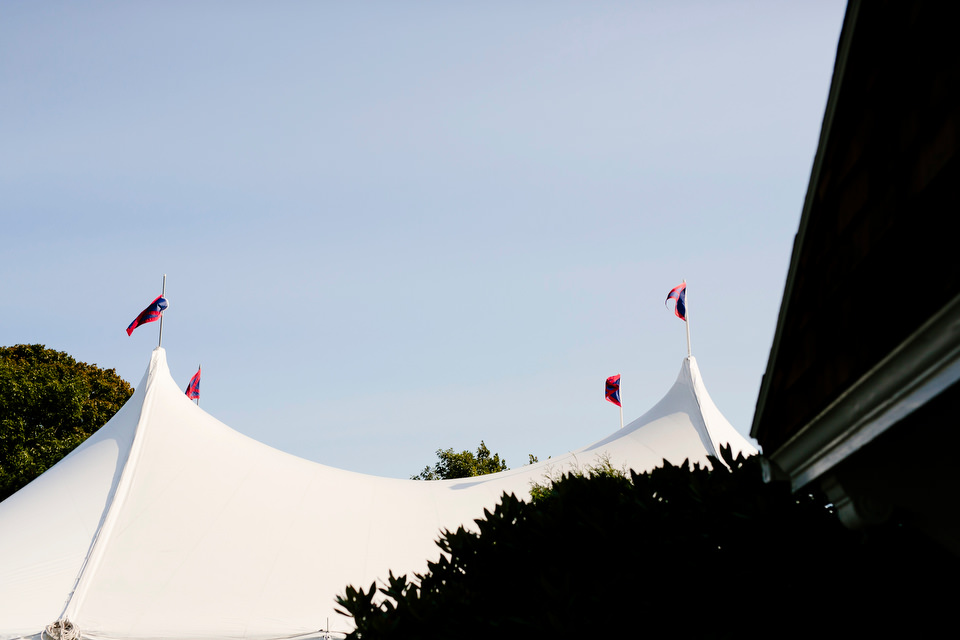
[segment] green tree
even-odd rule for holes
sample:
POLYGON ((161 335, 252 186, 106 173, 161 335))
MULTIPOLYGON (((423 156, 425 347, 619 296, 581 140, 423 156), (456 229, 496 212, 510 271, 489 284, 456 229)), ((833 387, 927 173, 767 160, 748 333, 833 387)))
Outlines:
POLYGON ((10 347, 0 347, 0 500, 5 499, 49 468, 101 427, 112 417, 133 393, 133 388, 112 369, 107 370, 77 361, 65 353, 46 348, 42 345, 17 345, 10 347))
POLYGON ((438 461, 433 468, 427 466, 418 474, 411 476, 411 479, 420 480, 436 480, 462 478, 483 475, 507 470, 506 461, 501 459, 499 454, 493 454, 482 440, 475 453, 465 450, 458 453, 451 448, 444 450, 437 450, 438 461))

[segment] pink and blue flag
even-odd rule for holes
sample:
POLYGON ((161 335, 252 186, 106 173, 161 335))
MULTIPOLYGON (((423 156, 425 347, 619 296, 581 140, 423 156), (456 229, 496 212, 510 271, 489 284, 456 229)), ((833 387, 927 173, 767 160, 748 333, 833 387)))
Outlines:
POLYGON ((138 326, 159 320, 163 312, 168 306, 167 300, 161 294, 131 322, 126 331, 129 337, 138 326))
POLYGON ((665 305, 672 298, 676 298, 675 309, 676 316, 682 320, 686 321, 686 311, 685 298, 686 284, 685 282, 671 290, 668 295, 665 301, 665 305))
POLYGON ((622 406, 620 398, 620 374, 615 375, 607 378, 605 388, 605 399, 610 402, 618 406, 622 406))
POLYGON ((200 390, 199 390, 201 374, 201 369, 199 366, 197 371, 190 380, 186 388, 185 393, 187 397, 194 400, 198 400, 200 395, 200 390))

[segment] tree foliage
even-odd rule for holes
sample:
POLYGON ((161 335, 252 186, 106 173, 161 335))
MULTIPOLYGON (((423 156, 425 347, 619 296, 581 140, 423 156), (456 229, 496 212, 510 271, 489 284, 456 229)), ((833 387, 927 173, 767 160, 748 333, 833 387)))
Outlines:
POLYGON ((723 454, 728 466, 712 460, 712 469, 669 464, 645 474, 607 472, 564 475, 530 503, 505 494, 493 512, 486 511, 474 530, 445 531, 438 543, 443 555, 423 575, 390 576, 384 586, 366 589, 349 586, 337 602, 358 625, 351 637, 365 640, 393 638, 594 637, 646 636, 727 638, 827 636, 884 629, 892 615, 907 615, 914 624, 951 612, 950 593, 929 577, 933 570, 949 576, 958 566, 957 559, 896 524, 865 534, 844 529, 826 499, 816 494, 792 495, 787 485, 763 483, 758 457, 734 459, 727 448, 723 454), (858 614, 845 619, 834 602, 849 602, 852 595, 880 614, 866 620, 858 614))
POLYGON ((410 478, 417 480, 436 480, 462 478, 483 475, 507 470, 506 461, 501 459, 499 454, 493 454, 482 440, 475 454, 467 450, 456 453, 452 448, 437 450, 438 461, 433 468, 427 466, 419 473, 410 478))
POLYGON ((77 361, 65 353, 46 348, 42 345, 18 345, 11 347, 0 347, 0 501, 25 485, 61 459, 109 420, 133 393, 132 387, 111 369, 107 370, 77 361))
MULTIPOLYGON (((530 487, 531 501, 535 502, 543 500, 556 493, 555 484, 566 476, 570 476, 579 478, 605 476, 624 478, 628 477, 627 470, 614 467, 608 455, 601 455, 595 464, 584 467, 571 468, 562 473, 554 473, 545 475, 542 482, 533 482, 530 487)), ((531 464, 537 461, 531 454, 531 464)))

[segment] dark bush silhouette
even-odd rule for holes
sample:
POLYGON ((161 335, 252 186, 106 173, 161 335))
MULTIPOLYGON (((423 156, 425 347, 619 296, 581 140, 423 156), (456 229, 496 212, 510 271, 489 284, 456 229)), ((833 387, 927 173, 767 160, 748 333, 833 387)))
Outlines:
POLYGON ((844 528, 824 498, 817 494, 792 495, 785 484, 764 484, 758 457, 733 459, 728 448, 722 453, 727 465, 711 459, 712 468, 667 465, 644 474, 565 475, 531 503, 506 494, 497 507, 476 522, 478 531, 446 531, 438 543, 444 556, 423 575, 393 577, 379 590, 348 587, 337 603, 356 619, 355 638, 623 637, 830 637, 890 630, 893 621, 909 621, 911 633, 919 632, 952 611, 953 588, 930 578, 956 570, 958 561, 896 522, 865 534, 844 528))

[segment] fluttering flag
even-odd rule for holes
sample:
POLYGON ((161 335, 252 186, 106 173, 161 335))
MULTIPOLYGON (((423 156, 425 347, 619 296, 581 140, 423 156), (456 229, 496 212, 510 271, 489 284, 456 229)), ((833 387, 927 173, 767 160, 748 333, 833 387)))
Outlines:
POLYGON ((159 296, 133 320, 126 330, 129 337, 137 327, 141 325, 159 320, 163 312, 168 306, 167 300, 162 296, 159 296))
POLYGON ((665 301, 665 306, 671 298, 676 298, 675 309, 676 316, 682 320, 686 321, 686 315, 685 296, 686 284, 685 282, 671 290, 668 295, 665 301))
POLYGON ((186 388, 185 393, 187 397, 194 400, 198 400, 200 395, 199 384, 200 386, 201 369, 199 366, 197 371, 190 380, 186 388))
POLYGON ((622 406, 620 398, 620 374, 615 375, 607 378, 605 388, 605 399, 610 402, 618 406, 622 406))

